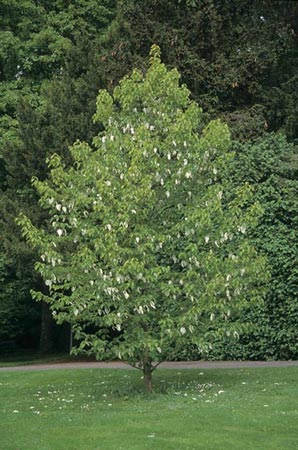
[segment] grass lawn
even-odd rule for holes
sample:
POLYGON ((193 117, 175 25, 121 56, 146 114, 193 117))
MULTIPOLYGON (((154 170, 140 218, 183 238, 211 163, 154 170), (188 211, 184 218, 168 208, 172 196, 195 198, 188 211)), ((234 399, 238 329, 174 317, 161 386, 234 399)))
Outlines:
POLYGON ((289 450, 298 448, 298 367, 275 368, 207 370, 157 370, 154 374, 154 392, 150 397, 142 392, 141 372, 132 370, 86 369, 27 372, 0 372, 0 450, 114 450, 173 449, 177 450, 196 449, 212 450, 216 449, 289 450))
POLYGON ((91 357, 86 357, 79 356, 69 355, 69 353, 63 353, 51 354, 47 356, 43 355, 39 353, 35 353, 27 354, 25 351, 23 355, 0 357, 0 367, 10 367, 22 365, 44 364, 51 363, 67 362, 78 361, 96 361, 96 359, 91 357))

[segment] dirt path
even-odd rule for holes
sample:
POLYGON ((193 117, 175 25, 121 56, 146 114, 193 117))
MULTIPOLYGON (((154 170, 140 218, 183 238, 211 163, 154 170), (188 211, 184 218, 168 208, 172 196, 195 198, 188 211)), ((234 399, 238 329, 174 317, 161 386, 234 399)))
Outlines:
MULTIPOLYGON (((216 369, 251 368, 274 367, 281 367, 294 366, 298 367, 298 361, 219 361, 188 361, 184 362, 164 362, 158 367, 169 369, 216 369)), ((77 369, 86 369, 84 368, 93 369, 132 369, 132 367, 119 361, 120 362, 72 362, 62 363, 42 364, 7 367, 0 367, 0 372, 9 371, 29 371, 46 370, 77 369)))

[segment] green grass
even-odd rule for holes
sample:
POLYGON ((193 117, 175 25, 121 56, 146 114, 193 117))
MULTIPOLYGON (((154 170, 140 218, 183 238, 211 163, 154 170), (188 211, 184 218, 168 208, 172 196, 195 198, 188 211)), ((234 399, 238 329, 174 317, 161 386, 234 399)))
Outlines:
POLYGON ((218 449, 289 450, 298 448, 298 400, 297 367, 284 368, 271 368, 220 370, 159 370, 154 373, 154 393, 150 396, 143 393, 141 372, 130 370, 87 369, 29 372, 0 372, 0 450, 91 450, 196 449, 213 450, 218 449))
POLYGON ((77 356, 71 355, 68 353, 60 353, 47 355, 43 355, 39 353, 28 353, 23 352, 25 354, 8 356, 4 357, 0 357, 0 367, 11 367, 23 365, 45 364, 50 363, 69 362, 82 361, 96 361, 95 357, 77 356))

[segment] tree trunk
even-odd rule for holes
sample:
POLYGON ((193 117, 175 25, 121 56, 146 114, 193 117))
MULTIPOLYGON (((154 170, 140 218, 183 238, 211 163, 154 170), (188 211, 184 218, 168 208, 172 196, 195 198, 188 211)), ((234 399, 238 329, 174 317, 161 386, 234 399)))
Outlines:
POLYGON ((144 382, 146 390, 148 393, 152 393, 152 368, 150 367, 144 367, 143 370, 144 382))
POLYGON ((54 320, 53 320, 51 311, 48 304, 44 302, 42 302, 41 309, 41 320, 40 343, 40 352, 44 354, 49 353, 53 350, 53 330, 54 320))
POLYGON ((143 372, 144 382, 146 390, 148 393, 152 393, 152 369, 151 358, 150 358, 148 349, 146 349, 144 353, 143 364, 143 372))

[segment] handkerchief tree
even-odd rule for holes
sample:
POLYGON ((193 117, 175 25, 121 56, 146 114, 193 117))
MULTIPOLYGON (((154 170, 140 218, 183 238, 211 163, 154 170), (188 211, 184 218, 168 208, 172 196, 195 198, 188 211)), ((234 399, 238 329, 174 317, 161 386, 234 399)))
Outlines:
POLYGON ((148 391, 152 390, 152 372, 160 362, 172 356, 175 349, 193 345, 202 353, 212 346, 212 340, 222 335, 238 336, 243 326, 241 314, 249 304, 260 299, 264 260, 256 255, 248 240, 246 231, 254 224, 260 208, 253 203, 250 189, 244 185, 232 193, 224 176, 232 156, 228 151, 230 140, 228 127, 218 121, 211 121, 201 132, 201 109, 190 98, 188 88, 179 85, 179 73, 175 70, 169 70, 160 62, 159 47, 152 46, 149 69, 145 75, 136 70, 116 87, 112 96, 105 89, 99 93, 94 120, 100 124, 100 131, 92 147, 83 142, 76 142, 71 149, 73 165, 67 169, 57 155, 48 160, 50 175, 47 181, 32 180, 40 196, 40 204, 48 211, 50 223, 48 228, 37 228, 24 214, 18 220, 29 243, 39 250, 40 259, 35 266, 48 287, 48 293, 32 292, 35 299, 49 302, 57 322, 71 322, 78 351, 95 354, 98 359, 119 358, 142 370, 148 391))

